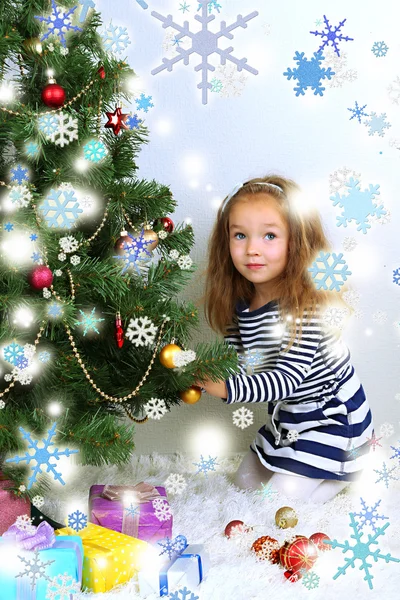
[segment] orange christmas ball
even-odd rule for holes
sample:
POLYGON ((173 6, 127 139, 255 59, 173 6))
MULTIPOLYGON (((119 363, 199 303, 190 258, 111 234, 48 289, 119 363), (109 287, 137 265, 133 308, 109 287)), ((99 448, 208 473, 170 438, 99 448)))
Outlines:
POLYGON ((171 369, 176 367, 174 362, 174 358, 175 354, 183 351, 180 347, 175 344, 168 344, 163 347, 159 355, 160 362, 164 366, 171 369))
POLYGON ((268 560, 274 564, 279 563, 279 552, 280 554, 279 542, 275 539, 267 535, 259 538, 252 544, 251 548, 256 554, 259 559, 264 560, 268 560))
POLYGON ((202 394, 200 388, 197 386, 192 386, 186 390, 179 392, 179 395, 183 402, 184 402, 188 404, 194 404, 200 399, 202 394))

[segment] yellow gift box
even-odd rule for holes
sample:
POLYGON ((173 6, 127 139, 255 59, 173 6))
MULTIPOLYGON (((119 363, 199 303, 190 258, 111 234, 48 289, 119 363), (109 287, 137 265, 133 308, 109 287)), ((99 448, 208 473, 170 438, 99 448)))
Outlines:
POLYGON ((85 591, 100 592, 105 592, 117 585, 125 583, 135 576, 141 567, 141 557, 148 549, 149 543, 121 533, 90 523, 86 528, 78 532, 68 527, 57 530, 55 535, 78 535, 82 540, 84 551, 82 586, 85 591))

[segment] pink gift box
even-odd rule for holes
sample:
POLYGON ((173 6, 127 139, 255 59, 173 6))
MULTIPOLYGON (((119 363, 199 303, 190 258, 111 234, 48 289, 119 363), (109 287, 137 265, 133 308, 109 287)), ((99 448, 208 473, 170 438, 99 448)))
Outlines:
POLYGON ((10 527, 15 523, 17 517, 26 514, 30 517, 31 511, 31 507, 29 499, 16 496, 13 492, 9 491, 9 488, 13 485, 11 481, 0 478, 0 536, 10 527))
POLYGON ((90 487, 89 504, 90 522, 153 544, 166 537, 172 538, 173 517, 168 502, 165 488, 141 482, 135 486, 128 486, 94 485, 90 487))

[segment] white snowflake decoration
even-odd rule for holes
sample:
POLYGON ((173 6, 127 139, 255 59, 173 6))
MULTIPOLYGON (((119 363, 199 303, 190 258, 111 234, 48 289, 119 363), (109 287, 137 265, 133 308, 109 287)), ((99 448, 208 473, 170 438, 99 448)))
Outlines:
POLYGON ((81 588, 80 582, 75 580, 72 576, 67 573, 59 574, 50 580, 47 587, 46 600, 74 600, 78 597, 74 594, 79 592, 81 588))
POLYGON ((172 249, 169 253, 169 257, 174 260, 178 259, 180 255, 180 254, 176 249, 172 249))
POLYGON ((72 263, 75 267, 76 266, 81 262, 81 258, 77 255, 73 255, 70 259, 71 265, 72 263))
POLYGON ((75 140, 78 140, 78 120, 65 113, 60 112, 58 118, 58 125, 56 130, 50 136, 46 136, 56 145, 63 147, 75 140))
POLYGON ((22 485, 19 486, 19 491, 23 493, 26 491, 26 486, 22 484, 22 485))
POLYGON ((175 367, 183 367, 187 365, 196 359, 196 354, 194 351, 190 350, 182 350, 184 351, 178 352, 174 355, 174 359, 173 359, 175 367))
POLYGON ((348 309, 343 308, 332 307, 328 307, 323 314, 323 320, 326 325, 340 329, 342 329, 344 325, 344 319, 349 313, 348 309))
POLYGON ((0 409, 4 409, 5 407, 6 406, 4 401, 2 400, 0 400, 0 409))
POLYGON ((65 261, 66 259, 66 254, 63 252, 62 252, 58 254, 58 260, 61 261, 65 261))
POLYGON ((164 484, 168 494, 181 494, 187 486, 187 483, 182 475, 176 474, 171 473, 168 477, 164 484))
POLYGON ((171 508, 166 500, 162 498, 159 498, 152 501, 152 504, 155 510, 154 514, 161 522, 165 521, 170 520, 173 515, 172 514, 171 508))
POLYGON ((292 443, 297 441, 299 437, 299 435, 298 431, 294 430, 289 430, 287 434, 286 439, 292 443))
POLYGON ((36 352, 36 347, 32 344, 25 344, 23 348, 24 348, 24 356, 30 361, 34 356, 36 352))
POLYGON ((43 288, 43 297, 47 299, 49 299, 51 296, 51 291, 47 288, 43 288))
POLYGON ((40 509, 44 504, 44 499, 42 496, 38 495, 37 495, 32 498, 32 503, 36 508, 40 509))
POLYGON ((349 291, 343 293, 343 300, 350 306, 354 308, 359 304, 360 299, 360 295, 357 291, 353 290, 349 290, 349 291))
POLYGON ((354 250, 357 246, 358 245, 356 240, 352 237, 345 237, 342 243, 343 249, 346 251, 350 252, 354 250))
POLYGON ((63 47, 63 45, 60 49, 60 51, 61 55, 65 56, 69 53, 69 49, 67 47, 63 47))
POLYGON ((146 316, 131 319, 130 321, 125 335, 136 347, 150 345, 154 343, 156 332, 157 334, 157 328, 151 320, 146 316))
POLYGON ((160 420, 162 416, 168 412, 166 405, 164 400, 156 398, 152 398, 143 406, 147 416, 152 419, 160 420))
POLYGON ((392 424, 385 422, 380 426, 379 433, 381 437, 383 437, 388 438, 392 436, 394 432, 394 428, 392 424))
POLYGON ((168 232, 165 230, 161 230, 158 234, 159 239, 164 239, 168 236, 168 232))
POLYGON ((22 385, 28 385, 32 382, 33 376, 24 369, 20 369, 16 367, 12 370, 11 374, 15 381, 17 381, 22 385))
POLYGON ((64 253, 71 253, 77 250, 79 246, 79 243, 77 239, 72 236, 66 236, 61 238, 60 237, 59 244, 64 253))
POLYGON ((228 64, 223 65, 219 65, 215 70, 214 74, 216 79, 220 81, 222 85, 220 95, 225 98, 238 97, 243 93, 248 78, 242 71, 238 71, 235 66, 228 64))
POLYGON ((381 310, 377 310, 372 316, 374 322, 381 324, 385 323, 387 321, 388 317, 387 318, 387 313, 381 310))
POLYGON ((58 277, 62 276, 62 272, 63 273, 61 269, 58 269, 54 271, 54 275, 58 277))
POLYGON ((325 48, 324 55, 324 66, 330 67, 335 74, 331 78, 328 83, 328 87, 341 87, 345 81, 351 82, 357 79, 358 75, 356 71, 352 69, 348 70, 344 70, 347 64, 347 54, 343 52, 338 56, 334 49, 330 48, 325 48))
POLYGON ((233 424, 242 429, 244 429, 253 424, 253 412, 245 407, 241 407, 233 412, 232 415, 233 424))
POLYGON ((389 97, 392 103, 399 105, 400 103, 400 78, 398 75, 393 82, 389 85, 387 89, 389 97))
POLYGON ((338 193, 347 191, 347 184, 352 176, 355 179, 360 179, 361 175, 352 170, 343 167, 333 172, 335 173, 329 175, 329 189, 330 193, 338 192, 338 193))
POLYGON ((32 199, 32 195, 29 189, 26 185, 14 185, 8 195, 9 200, 18 208, 27 207, 32 199))
MULTIPOLYGON (((15 524, 18 530, 28 533, 33 533, 36 531, 36 527, 32 524, 32 519, 26 514, 25 514, 18 516, 16 519, 15 524)), ((25 488, 24 492, 27 489, 25 488)))
POLYGON ((92 196, 86 195, 80 199, 80 204, 83 208, 88 209, 92 208, 93 204, 93 198, 91 197, 92 196))
POLYGON ((189 255, 181 255, 177 261, 178 266, 183 270, 188 270, 192 266, 192 262, 193 262, 189 255))

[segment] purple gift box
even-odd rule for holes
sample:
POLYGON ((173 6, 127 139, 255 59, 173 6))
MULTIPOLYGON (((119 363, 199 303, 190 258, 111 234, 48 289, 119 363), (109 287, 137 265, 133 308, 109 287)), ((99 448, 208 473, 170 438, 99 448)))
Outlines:
POLYGON ((144 482, 141 482, 133 486, 94 485, 90 487, 89 502, 90 522, 117 532, 123 533, 150 543, 154 543, 166 537, 172 537, 173 516, 168 502, 165 488, 149 484, 144 482))

